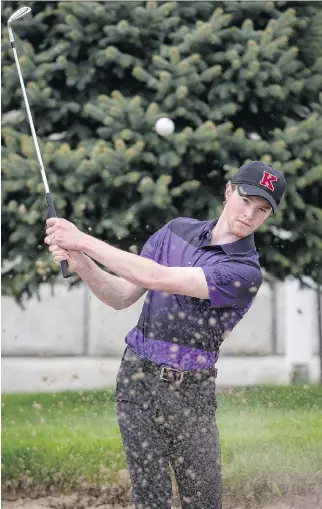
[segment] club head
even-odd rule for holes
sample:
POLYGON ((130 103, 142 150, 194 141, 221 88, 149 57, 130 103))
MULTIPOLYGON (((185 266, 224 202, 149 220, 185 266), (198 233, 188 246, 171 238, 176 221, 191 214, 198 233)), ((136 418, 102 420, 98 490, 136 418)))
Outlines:
POLYGON ((11 15, 7 23, 9 24, 23 17, 30 12, 31 12, 31 8, 29 7, 22 7, 19 9, 11 15))

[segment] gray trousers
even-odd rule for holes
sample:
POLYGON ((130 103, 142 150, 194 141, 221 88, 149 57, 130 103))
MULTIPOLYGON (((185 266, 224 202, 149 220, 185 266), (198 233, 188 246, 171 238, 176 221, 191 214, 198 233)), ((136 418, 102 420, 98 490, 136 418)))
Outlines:
POLYGON ((132 484, 134 504, 137 509, 171 509, 172 489, 170 470, 171 465, 178 485, 182 509, 221 509, 221 458, 218 431, 215 418, 216 405, 215 388, 215 369, 187 375, 180 383, 178 373, 168 371, 162 375, 167 381, 160 378, 160 368, 153 363, 141 358, 128 349, 123 357, 117 378, 116 393, 117 415, 132 484))

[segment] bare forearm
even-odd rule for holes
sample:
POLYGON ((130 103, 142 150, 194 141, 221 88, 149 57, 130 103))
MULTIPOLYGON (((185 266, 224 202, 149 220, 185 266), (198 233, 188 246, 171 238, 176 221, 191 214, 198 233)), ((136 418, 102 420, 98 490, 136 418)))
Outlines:
POLYGON ((84 235, 81 250, 89 256, 106 267, 114 273, 136 285, 149 289, 157 289, 157 285, 162 273, 165 268, 161 265, 153 261, 131 253, 126 252, 109 245, 102 241, 88 235, 84 235))
POLYGON ((87 284, 93 294, 103 302, 114 309, 122 309, 127 307, 127 302, 128 296, 121 279, 104 271, 98 267, 94 261, 87 257, 86 258, 86 263, 81 266, 77 271, 82 280, 87 284))

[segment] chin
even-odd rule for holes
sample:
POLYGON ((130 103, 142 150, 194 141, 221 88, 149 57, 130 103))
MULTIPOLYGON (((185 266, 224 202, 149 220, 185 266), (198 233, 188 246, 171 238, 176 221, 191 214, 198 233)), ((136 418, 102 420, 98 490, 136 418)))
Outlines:
POLYGON ((245 237, 251 234, 252 232, 252 228, 245 225, 246 226, 244 226, 239 223, 238 224, 234 224, 229 227, 231 234, 241 238, 245 237))
POLYGON ((237 228, 234 228, 229 231, 235 236, 241 238, 248 236, 249 234, 248 232, 242 231, 241 230, 237 228))

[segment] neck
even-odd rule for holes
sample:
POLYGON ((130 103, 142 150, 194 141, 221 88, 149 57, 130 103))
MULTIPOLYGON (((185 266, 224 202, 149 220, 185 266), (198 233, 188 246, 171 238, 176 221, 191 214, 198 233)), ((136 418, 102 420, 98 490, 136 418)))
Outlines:
POLYGON ((216 244, 218 245, 231 243, 241 239, 235 235, 230 232, 228 224, 226 211, 226 207, 225 207, 216 224, 212 232, 212 244, 216 244))

